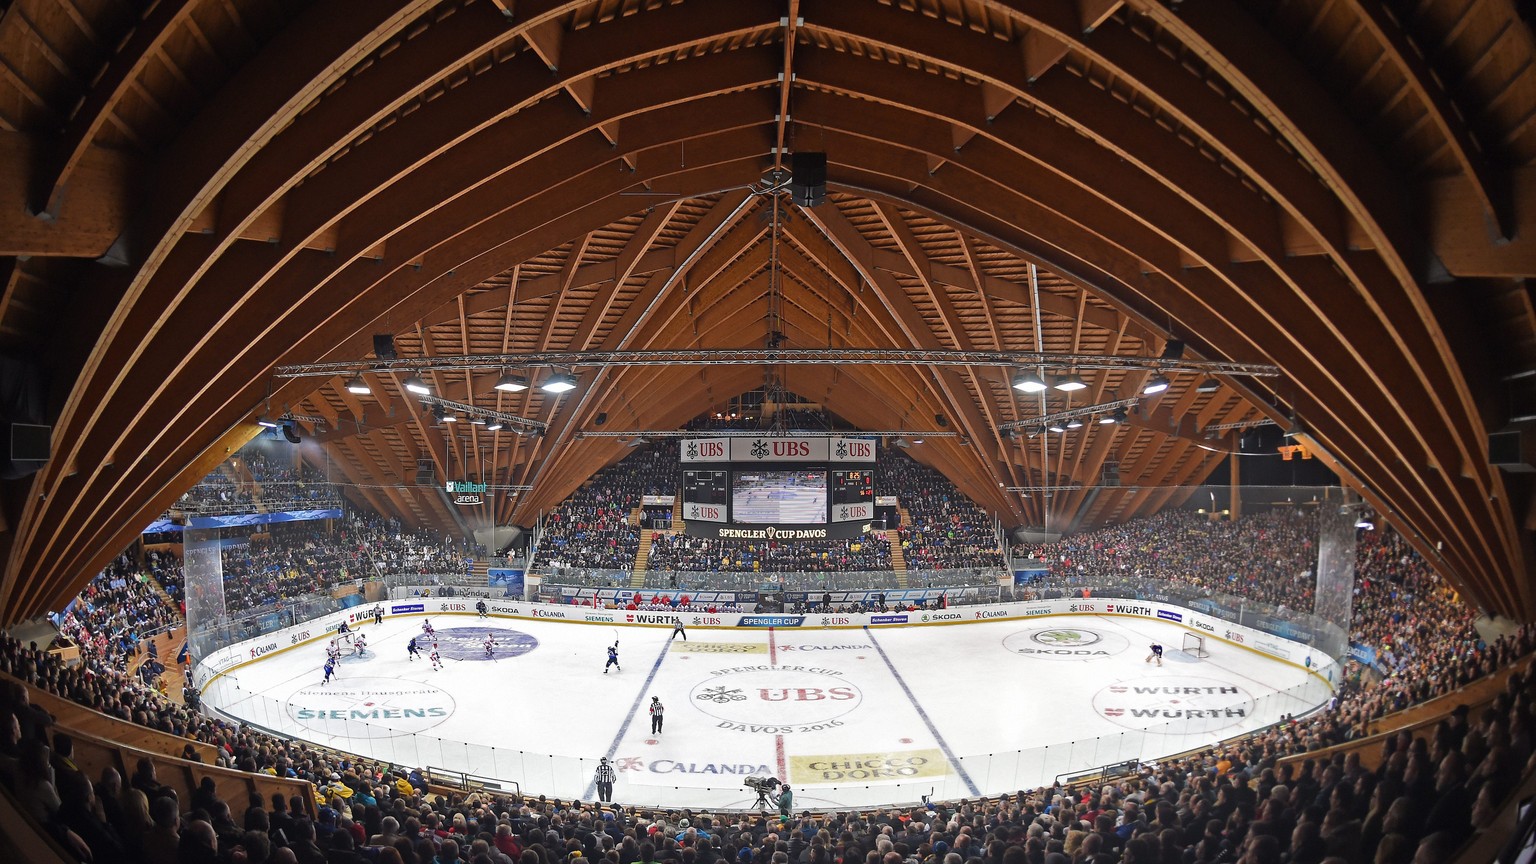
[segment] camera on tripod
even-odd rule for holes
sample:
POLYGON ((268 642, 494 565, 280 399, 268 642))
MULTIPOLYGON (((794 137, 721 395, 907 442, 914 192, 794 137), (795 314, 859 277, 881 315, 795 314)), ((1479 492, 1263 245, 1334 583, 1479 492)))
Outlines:
POLYGON ((743 784, 746 787, 752 789, 761 795, 767 795, 773 793, 774 790, 782 784, 776 777, 749 777, 744 779, 743 784))

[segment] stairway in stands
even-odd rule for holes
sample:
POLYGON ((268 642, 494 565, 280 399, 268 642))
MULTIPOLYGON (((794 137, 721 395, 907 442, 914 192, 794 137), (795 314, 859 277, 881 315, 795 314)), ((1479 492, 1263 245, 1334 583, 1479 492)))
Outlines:
POLYGON ((476 557, 471 567, 471 584, 476 587, 489 587, 489 572, 490 564, 488 558, 480 557, 476 557))
POLYGON ((908 587, 908 573, 901 542, 896 529, 887 529, 883 533, 889 545, 892 568, 896 575, 897 587, 904 590, 908 587))
POLYGON ((633 565, 630 587, 634 589, 638 589, 644 586, 645 576, 649 553, 655 531, 648 528, 642 528, 640 541, 633 565))

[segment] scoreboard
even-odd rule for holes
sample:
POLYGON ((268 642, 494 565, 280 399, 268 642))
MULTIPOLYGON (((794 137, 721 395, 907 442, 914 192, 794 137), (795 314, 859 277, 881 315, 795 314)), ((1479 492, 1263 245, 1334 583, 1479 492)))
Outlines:
POLYGON ((725 523, 729 496, 729 472, 725 470, 690 469, 683 471, 683 519, 690 520, 725 523))
POLYGON ((831 521, 838 522, 874 518, 874 490, 873 471, 868 469, 836 469, 831 472, 831 521))

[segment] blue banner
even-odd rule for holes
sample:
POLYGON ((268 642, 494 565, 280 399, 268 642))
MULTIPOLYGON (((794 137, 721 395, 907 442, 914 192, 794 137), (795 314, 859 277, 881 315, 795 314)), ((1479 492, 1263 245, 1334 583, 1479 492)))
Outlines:
POLYGON ((875 615, 871 616, 870 621, 871 625, 908 623, 908 615, 875 615))
POLYGON ((167 519, 159 519, 152 523, 141 532, 141 534, 146 534, 170 532, 182 532, 183 526, 167 519))
POLYGON ((1367 645, 1355 642, 1350 642, 1350 657, 1360 663, 1376 668, 1378 655, 1375 649, 1367 645))
POLYGON ((1038 579, 1043 578, 1049 574, 1049 569, 1016 569, 1012 571, 1013 573, 1013 581, 1015 585, 1026 585, 1038 579))
POLYGON ((329 519, 340 519, 344 512, 339 508, 330 509, 285 511, 281 512, 219 515, 211 516, 193 516, 188 518, 187 526, 193 528, 212 528, 245 526, 275 523, 329 519))
POLYGON ((511 597, 522 597, 525 591, 525 574, 523 570, 500 568, 491 568, 488 572, 488 586, 493 589, 500 587, 504 589, 504 595, 511 597))
POLYGON ((395 604, 390 606, 390 614, 399 614, 420 612, 424 611, 424 604, 420 603, 412 604, 395 604))

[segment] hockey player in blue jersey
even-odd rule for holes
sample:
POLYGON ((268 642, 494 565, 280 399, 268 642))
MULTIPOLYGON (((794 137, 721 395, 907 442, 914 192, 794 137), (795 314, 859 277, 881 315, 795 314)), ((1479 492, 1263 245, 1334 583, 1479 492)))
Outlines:
POLYGON ((414 661, 419 654, 419 648, 416 637, 412 637, 407 646, 409 660, 414 661))
POLYGON ((1163 654, 1164 650, 1162 644, 1153 643, 1150 647, 1150 652, 1145 662, 1150 663, 1155 659, 1158 666, 1162 667, 1163 654))
POLYGON ((324 676, 322 684, 327 684, 332 678, 336 668, 333 660, 329 659, 328 658, 323 668, 324 676))
POLYGON ((608 667, 612 667, 618 671, 623 671, 619 665, 618 654, 618 639, 607 650, 607 662, 604 668, 604 674, 608 673, 608 667))

